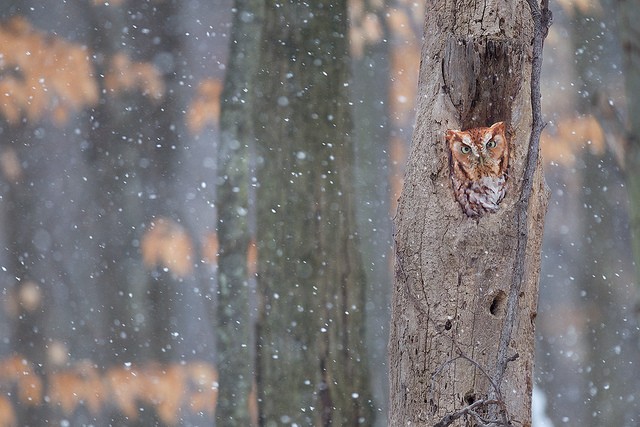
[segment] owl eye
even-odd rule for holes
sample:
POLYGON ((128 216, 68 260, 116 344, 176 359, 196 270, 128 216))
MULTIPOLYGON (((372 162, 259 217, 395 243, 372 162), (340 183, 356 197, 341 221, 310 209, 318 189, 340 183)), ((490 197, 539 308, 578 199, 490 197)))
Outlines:
POLYGON ((486 148, 487 148, 491 149, 496 147, 497 144, 495 140, 491 140, 486 143, 486 148))
POLYGON ((463 154, 468 154, 471 150, 470 146, 462 145, 460 149, 463 154))

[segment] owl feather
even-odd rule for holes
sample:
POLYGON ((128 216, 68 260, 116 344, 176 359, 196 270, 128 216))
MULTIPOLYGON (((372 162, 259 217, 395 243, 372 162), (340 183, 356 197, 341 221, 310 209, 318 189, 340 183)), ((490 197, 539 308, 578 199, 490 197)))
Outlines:
POLYGON ((462 131, 450 129, 446 131, 446 140, 449 145, 451 177, 454 193, 465 214, 469 217, 477 218, 487 213, 495 213, 506 194, 509 160, 509 145, 506 134, 506 127, 504 122, 498 122, 489 127, 474 128, 462 131))

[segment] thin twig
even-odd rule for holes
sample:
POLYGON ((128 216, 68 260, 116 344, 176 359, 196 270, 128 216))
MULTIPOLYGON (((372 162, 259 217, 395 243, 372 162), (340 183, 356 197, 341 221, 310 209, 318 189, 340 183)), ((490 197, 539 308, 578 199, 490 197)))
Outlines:
POLYGON ((472 364, 487 378, 496 394, 498 400, 502 402, 502 395, 500 389, 498 385, 494 380, 485 370, 479 363, 465 355, 460 350, 460 357, 466 360, 472 364))
POLYGON ((460 348, 457 348, 459 355, 443 363, 431 376, 431 387, 432 393, 435 388, 435 378, 440 375, 445 368, 459 359, 466 360, 477 368, 487 379, 493 389, 492 394, 494 398, 476 400, 476 401, 455 412, 446 414, 434 427, 446 427, 450 425, 459 418, 468 415, 473 417, 479 427, 500 426, 511 426, 510 417, 505 403, 500 390, 494 380, 478 362, 465 355, 460 348), (475 411, 476 408, 491 408, 497 406, 500 410, 495 412, 494 419, 486 419, 475 411))
POLYGON ((475 410, 475 409, 491 405, 503 405, 504 403, 497 400, 483 399, 478 400, 462 409, 453 413, 446 414, 439 422, 434 425, 434 427, 446 427, 452 424, 456 420, 464 416, 468 415, 472 415, 476 420, 481 422, 486 425, 496 424, 492 421, 488 420, 484 420, 475 410))
POLYGON ((516 209, 518 239, 514 267, 514 272, 507 300, 506 314, 498 350, 496 371, 494 381, 500 388, 509 360, 508 351, 517 312, 520 290, 524 281, 526 248, 528 244, 528 210, 533 187, 534 176, 538 161, 540 137, 545 125, 542 117, 540 79, 542 64, 544 42, 552 21, 552 15, 548 7, 549 1, 545 0, 539 5, 537 0, 526 0, 529 5, 534 26, 534 34, 532 50, 531 83, 532 127, 527 155, 525 170, 523 175, 522 190, 516 209))
POLYGON ((511 426, 510 417, 499 386, 495 381, 476 361, 471 359, 466 356, 459 350, 461 354, 461 357, 473 364, 488 379, 494 391, 488 395, 493 398, 500 404, 496 405, 502 410, 498 411, 488 411, 495 417, 495 421, 490 421, 497 426, 499 425, 506 426, 511 426), (498 417, 501 418, 500 422, 497 421, 498 417))

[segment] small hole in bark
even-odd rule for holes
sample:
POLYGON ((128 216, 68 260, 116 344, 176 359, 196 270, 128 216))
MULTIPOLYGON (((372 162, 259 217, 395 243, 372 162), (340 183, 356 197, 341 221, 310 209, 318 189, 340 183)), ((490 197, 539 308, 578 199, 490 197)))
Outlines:
POLYGON ((476 400, 475 392, 474 394, 473 391, 469 391, 465 394, 464 398, 464 402, 468 405, 469 405, 473 404, 476 400))
POLYGON ((450 319, 448 319, 445 324, 445 330, 450 330, 452 327, 452 323, 450 319))
POLYGON ((506 293, 500 290, 497 293, 494 297, 489 308, 490 313, 495 316, 499 315, 502 311, 505 304, 506 298, 506 293))

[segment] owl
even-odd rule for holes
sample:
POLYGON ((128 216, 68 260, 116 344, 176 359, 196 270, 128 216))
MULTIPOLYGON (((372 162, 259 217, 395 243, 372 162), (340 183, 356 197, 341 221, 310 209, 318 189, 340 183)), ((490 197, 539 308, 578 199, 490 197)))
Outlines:
POLYGON ((508 176, 509 149, 504 122, 498 122, 489 127, 482 127, 461 131, 450 129, 446 131, 446 139, 450 152, 451 177, 456 198, 467 216, 477 218, 488 212, 495 213, 506 192, 506 183, 508 176))

